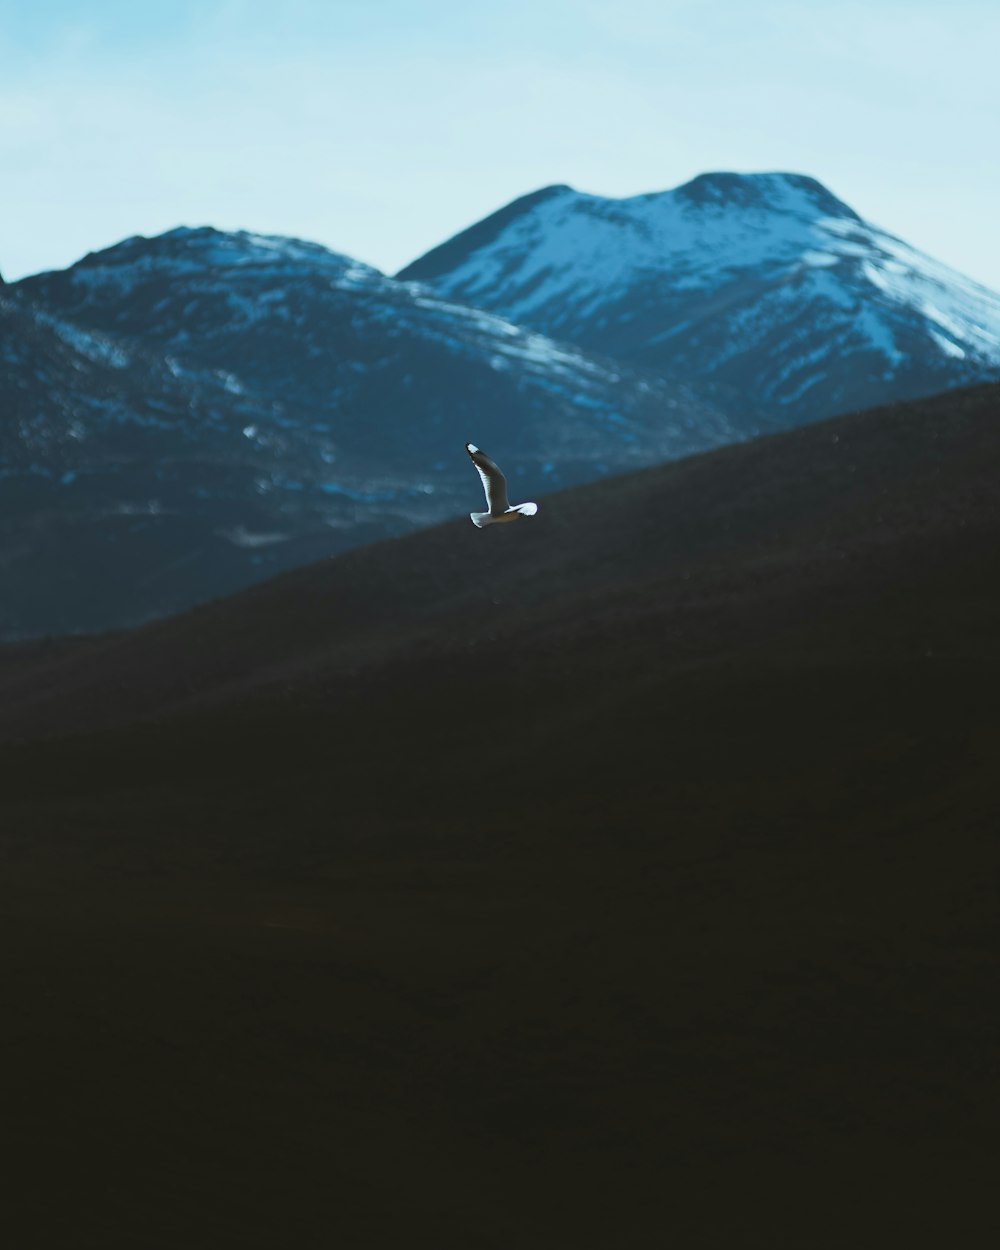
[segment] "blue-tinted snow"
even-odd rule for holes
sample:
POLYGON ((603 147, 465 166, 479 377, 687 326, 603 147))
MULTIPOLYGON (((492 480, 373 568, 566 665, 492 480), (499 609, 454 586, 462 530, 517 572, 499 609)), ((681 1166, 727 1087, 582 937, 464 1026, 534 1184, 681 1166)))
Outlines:
POLYGON ((256 548, 274 545, 288 540, 292 535, 282 532, 251 532, 245 525, 241 524, 230 529, 215 531, 218 535, 226 539, 235 546, 243 548, 256 548))
POLYGON ((769 195, 756 206, 743 203, 696 205, 677 191, 612 200, 566 188, 514 219, 491 244, 478 250, 467 265, 449 274, 447 287, 471 299, 486 288, 515 287, 521 292, 517 311, 523 316, 566 294, 567 283, 572 285, 574 299, 607 301, 615 289, 627 288, 648 274, 669 270, 676 289, 708 285, 720 270, 759 266, 777 258, 800 261, 804 253, 831 254, 822 235, 816 231, 817 211, 814 198, 792 182, 774 174, 768 181, 769 195))
POLYGON ((130 361, 129 355, 120 344, 102 335, 84 331, 36 308, 34 315, 39 322, 52 328, 61 339, 82 355, 95 362, 106 364, 118 369, 126 368, 130 361))
MULTIPOLYGON (((924 255, 888 233, 867 224, 832 198, 816 194, 816 185, 792 175, 748 175, 733 181, 740 193, 692 198, 690 187, 615 200, 561 188, 518 215, 488 243, 472 252, 464 263, 434 281, 444 295, 500 309, 515 322, 546 322, 545 309, 571 310, 570 327, 593 319, 591 328, 602 325, 603 310, 658 279, 667 281, 669 292, 715 290, 744 271, 772 273, 775 279, 807 271, 828 280, 817 294, 852 313, 864 296, 855 284, 858 274, 887 308, 895 304, 916 310, 945 330, 948 355, 966 354, 1000 365, 1000 296, 924 255)), ((870 311, 856 320, 854 330, 895 363, 899 354, 886 318, 870 311)), ((683 328, 675 324, 649 337, 648 346, 669 338, 683 328)))
POLYGON ((932 330, 930 333, 932 337, 946 354, 960 359, 965 358, 966 352, 964 349, 938 332, 932 330))

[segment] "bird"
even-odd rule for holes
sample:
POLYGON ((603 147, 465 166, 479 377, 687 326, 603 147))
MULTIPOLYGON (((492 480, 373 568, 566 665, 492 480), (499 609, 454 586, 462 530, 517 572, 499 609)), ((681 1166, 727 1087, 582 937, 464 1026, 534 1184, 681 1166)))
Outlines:
POLYGON ((465 447, 483 482, 489 511, 469 513, 473 524, 479 528, 498 523, 513 521, 523 517, 535 516, 539 506, 533 502, 509 505, 506 478, 491 458, 473 443, 466 443, 465 447))

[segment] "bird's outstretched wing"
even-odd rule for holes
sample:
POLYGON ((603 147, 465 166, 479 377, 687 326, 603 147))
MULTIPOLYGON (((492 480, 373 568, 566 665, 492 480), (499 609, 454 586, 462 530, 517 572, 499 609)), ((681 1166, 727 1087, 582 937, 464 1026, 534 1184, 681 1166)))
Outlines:
POLYGON ((506 479, 501 471, 488 455, 471 443, 466 443, 466 449, 479 473, 483 483, 490 513, 495 516, 506 512, 509 507, 506 479))

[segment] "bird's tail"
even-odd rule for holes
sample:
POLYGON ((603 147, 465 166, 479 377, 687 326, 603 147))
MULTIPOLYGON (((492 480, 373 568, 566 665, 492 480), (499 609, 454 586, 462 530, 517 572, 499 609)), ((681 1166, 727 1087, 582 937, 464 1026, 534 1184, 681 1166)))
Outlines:
POLYGON ((474 513, 476 512, 470 514, 470 518, 476 527, 481 528, 489 522, 490 514, 489 512, 474 513))
POLYGON ((533 502, 525 502, 525 503, 514 505, 512 510, 517 512, 524 516, 534 516, 538 510, 537 504, 533 502))

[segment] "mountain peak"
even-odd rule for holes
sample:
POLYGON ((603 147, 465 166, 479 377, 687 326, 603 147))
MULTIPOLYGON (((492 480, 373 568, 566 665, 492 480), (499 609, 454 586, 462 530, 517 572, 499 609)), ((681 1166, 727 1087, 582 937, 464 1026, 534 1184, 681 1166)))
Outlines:
POLYGON ((776 211, 804 213, 811 216, 830 216, 860 221, 859 215, 816 179, 807 175, 783 172, 744 174, 729 172, 707 172, 699 175, 671 193, 681 201, 700 207, 716 206, 720 207, 755 208, 776 211))
POLYGON ((519 230, 523 224, 575 214, 624 221, 623 213, 644 217, 651 212, 657 216, 686 209, 765 213, 809 223, 829 217, 861 223, 860 216, 814 177, 784 172, 743 174, 722 171, 702 173, 678 188, 621 198, 604 197, 582 193, 565 184, 552 184, 518 198, 423 255, 396 273, 399 279, 434 283, 461 268, 472 255, 484 253, 512 228, 519 230))
POLYGON ((852 221, 862 220, 854 210, 818 180, 806 174, 734 174, 720 173, 700 174, 672 192, 676 199, 701 207, 735 207, 740 210, 759 209, 810 216, 845 217, 852 221))
POLYGON ((374 275, 377 271, 320 244, 286 236, 260 234, 243 230, 227 232, 208 226, 180 226, 155 236, 134 235, 106 249, 86 254, 69 272, 79 274, 85 271, 126 268, 138 264, 143 268, 197 270, 223 269, 259 265, 300 265, 328 269, 362 269, 374 275))

